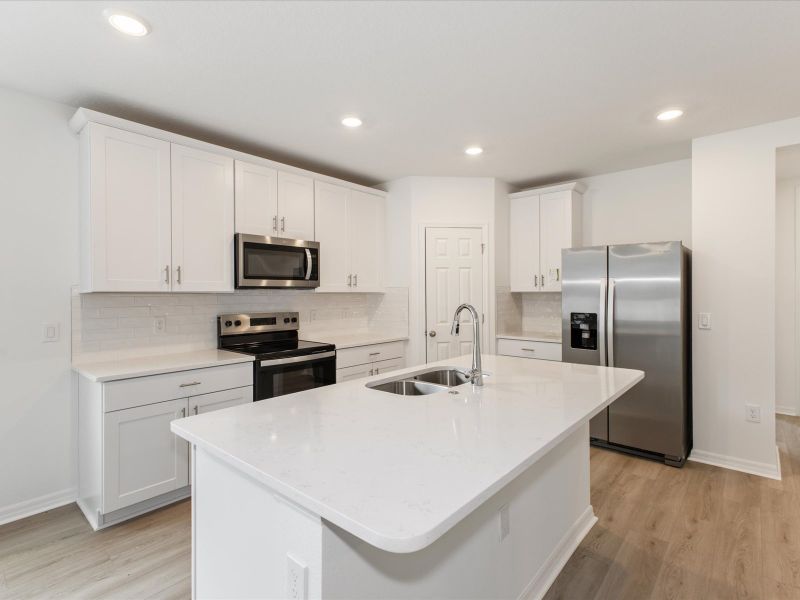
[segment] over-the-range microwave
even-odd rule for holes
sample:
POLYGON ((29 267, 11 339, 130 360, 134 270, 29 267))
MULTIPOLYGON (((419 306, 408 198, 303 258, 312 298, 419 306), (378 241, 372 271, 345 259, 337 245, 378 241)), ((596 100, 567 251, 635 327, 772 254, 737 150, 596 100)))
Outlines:
POLYGON ((235 238, 235 268, 236 278, 235 285, 236 289, 257 288, 319 288, 319 261, 320 243, 312 241, 236 233, 235 238))

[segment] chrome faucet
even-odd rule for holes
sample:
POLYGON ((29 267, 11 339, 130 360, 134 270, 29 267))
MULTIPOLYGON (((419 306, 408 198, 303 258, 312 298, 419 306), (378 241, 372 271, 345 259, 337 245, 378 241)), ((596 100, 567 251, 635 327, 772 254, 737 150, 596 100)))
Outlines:
POLYGON ((458 337, 460 329, 459 315, 465 309, 471 312, 473 329, 473 352, 472 367, 470 373, 470 377, 474 385, 483 386, 483 378, 481 366, 480 331, 480 318, 474 306, 465 303, 458 306, 455 312, 450 334, 458 337))

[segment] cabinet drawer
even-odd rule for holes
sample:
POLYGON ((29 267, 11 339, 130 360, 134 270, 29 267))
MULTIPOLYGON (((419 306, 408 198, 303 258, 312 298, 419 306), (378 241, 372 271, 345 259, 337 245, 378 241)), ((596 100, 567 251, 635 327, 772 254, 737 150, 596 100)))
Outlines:
POLYGON ((345 368, 372 362, 404 357, 404 342, 400 341, 361 346, 337 350, 337 369, 345 368))
POLYGON ((373 367, 371 363, 368 364, 352 366, 339 369, 336 370, 336 382, 338 383, 369 377, 373 372, 373 367))
POLYGON ((513 339, 499 338, 497 344, 497 353, 501 355, 557 361, 561 361, 561 343, 549 342, 530 341, 513 339))
POLYGON ((104 412, 108 412, 170 400, 235 388, 253 385, 253 367, 251 362, 177 372, 110 382, 104 385, 104 412))
POLYGON ((374 368, 374 375, 380 375, 406 367, 404 358, 397 358, 393 359, 375 362, 373 366, 374 368))

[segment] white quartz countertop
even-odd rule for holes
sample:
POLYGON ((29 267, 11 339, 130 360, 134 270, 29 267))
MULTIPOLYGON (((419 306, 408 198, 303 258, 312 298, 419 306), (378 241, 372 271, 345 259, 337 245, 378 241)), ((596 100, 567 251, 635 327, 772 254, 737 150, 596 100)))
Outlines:
POLYGON ((106 361, 74 362, 71 368, 94 382, 103 382, 196 369, 253 361, 255 357, 244 354, 215 349, 210 349, 181 353, 167 354, 130 358, 122 358, 106 361))
POLYGON ((301 331, 299 335, 301 339, 334 344, 337 349, 344 349, 348 348, 374 344, 408 340, 407 334, 389 334, 368 332, 360 333, 306 333, 301 331))
POLYGON ((539 332, 517 330, 506 333, 497 333, 495 337, 498 338, 519 340, 528 341, 533 341, 553 343, 562 343, 562 338, 561 333, 539 332))
MULTIPOLYGON (((457 396, 444 392, 421 396, 401 396, 364 387, 368 381, 382 381, 426 369, 417 367, 386 375, 350 381, 174 421, 172 431, 313 513, 383 550, 399 553, 414 552, 430 544, 645 376, 641 371, 511 357, 483 355, 483 370, 489 374, 483 387, 460 385, 457 396)), ((466 356, 430 364, 470 367, 470 357, 466 356)))

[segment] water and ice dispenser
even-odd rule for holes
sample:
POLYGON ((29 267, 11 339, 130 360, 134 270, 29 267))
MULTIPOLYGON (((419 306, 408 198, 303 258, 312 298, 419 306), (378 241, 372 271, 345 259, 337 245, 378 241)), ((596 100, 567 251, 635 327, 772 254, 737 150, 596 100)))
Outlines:
POLYGON ((572 312, 570 320, 570 327, 571 333, 570 337, 571 347, 576 349, 597 350, 598 346, 597 313, 576 313, 572 312))

